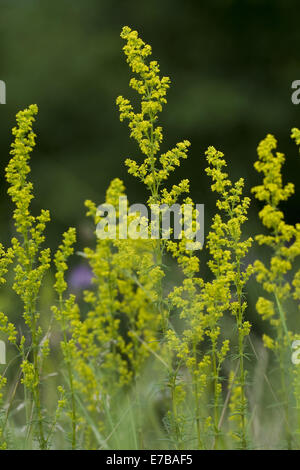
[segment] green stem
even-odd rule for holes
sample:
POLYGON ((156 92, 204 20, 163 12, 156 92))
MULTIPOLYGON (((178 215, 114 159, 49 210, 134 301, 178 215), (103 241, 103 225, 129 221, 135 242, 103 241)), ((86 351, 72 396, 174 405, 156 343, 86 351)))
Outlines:
POLYGON ((244 357, 244 337, 242 329, 243 325, 242 293, 241 281, 240 262, 239 257, 237 260, 237 280, 236 284, 238 304, 237 320, 238 334, 238 345, 239 367, 240 369, 239 384, 241 388, 241 407, 240 411, 241 421, 241 433, 240 440, 242 449, 247 449, 246 428, 246 409, 247 405, 245 393, 245 380, 244 357))
POLYGON ((219 428, 219 393, 218 389, 219 381, 219 375, 217 365, 216 350, 216 346, 215 341, 212 341, 212 362, 213 376, 214 398, 214 449, 217 449, 218 447, 219 433, 220 435, 219 428))
POLYGON ((274 294, 279 315, 281 322, 277 333, 279 341, 280 346, 279 355, 279 361, 280 375, 282 391, 282 397, 284 405, 285 425, 285 432, 287 440, 287 446, 289 450, 292 449, 292 438, 291 431, 289 425, 290 412, 289 411, 289 398, 287 388, 286 379, 285 356, 285 348, 284 343, 283 336, 286 336, 288 343, 290 349, 292 350, 290 338, 286 322, 286 318, 282 306, 281 302, 276 292, 274 294))
POLYGON ((47 445, 44 433, 43 424, 43 419, 41 406, 40 393, 40 377, 38 359, 38 347, 39 347, 37 339, 36 330, 36 320, 35 315, 33 319, 32 330, 33 357, 34 373, 34 378, 35 382, 34 389, 34 396, 37 415, 38 420, 39 438, 40 446, 41 450, 46 450, 47 445))
MULTIPOLYGON (((34 366, 34 383, 32 393, 36 412, 37 416, 38 428, 39 441, 41 450, 46 450, 47 444, 44 433, 43 424, 43 420, 41 404, 40 393, 40 379, 38 354, 39 350, 39 345, 37 336, 36 307, 36 299, 30 298, 28 309, 31 319, 31 324, 30 328, 31 332, 32 340, 33 368, 34 366)), ((25 248, 27 253, 27 258, 29 262, 26 269, 27 275, 31 272, 34 260, 30 254, 29 249, 29 244, 28 235, 25 231, 23 234, 25 248)), ((27 436, 29 437, 31 433, 31 424, 30 422, 27 436)), ((26 400, 28 399, 26 390, 24 399, 26 400)))
MULTIPOLYGON (((196 416, 197 439, 198 445, 198 450, 202 449, 203 445, 201 437, 201 433, 200 412, 200 406, 198 394, 198 388, 197 379, 194 379, 194 396, 195 400, 196 416)), ((195 377, 198 377, 196 376, 197 368, 197 356, 196 345, 196 341, 194 341, 193 346, 193 351, 195 362, 194 371, 195 369, 195 377)))
MULTIPOLYGON (((71 365, 71 360, 68 353, 68 356, 66 357, 67 371, 69 384, 69 388, 71 396, 71 410, 72 432, 72 450, 76 450, 76 426, 77 418, 76 407, 76 403, 74 389, 73 377, 73 373, 71 365)), ((65 350, 68 351, 67 346, 68 341, 67 339, 65 323, 65 318, 63 314, 63 300, 61 292, 59 295, 59 300, 60 310, 62 314, 63 322, 63 338, 65 346, 65 350)))

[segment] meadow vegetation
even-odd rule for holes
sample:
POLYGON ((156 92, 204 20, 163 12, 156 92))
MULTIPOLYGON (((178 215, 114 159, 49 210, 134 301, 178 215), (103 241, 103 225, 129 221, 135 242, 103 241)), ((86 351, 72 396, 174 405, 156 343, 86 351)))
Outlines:
MULTIPOLYGON (((251 192, 261 203, 261 233, 249 236, 245 228, 252 199, 245 192, 243 177, 232 182, 224 154, 211 146, 205 152, 207 181, 216 204, 213 218, 205 221, 206 229, 205 244, 201 250, 190 251, 187 238, 130 239, 101 239, 96 236, 96 227, 101 220, 96 203, 88 200, 85 205, 95 232, 93 246, 82 248, 76 229, 71 227, 62 236, 54 253, 47 247, 47 226, 50 222, 50 211, 42 209, 37 216, 32 212, 33 186, 30 180, 30 158, 37 141, 33 126, 38 110, 35 104, 18 113, 10 159, 5 175, 13 208, 13 232, 9 246, 0 245, 0 280, 2 292, 8 292, 17 312, 14 320, 0 312, 0 335, 7 345, 7 364, 0 366, 0 447, 4 449, 243 449, 269 448, 300 449, 300 364, 292 360, 295 341, 300 339, 298 324, 300 291, 300 224, 288 225, 280 204, 294 193, 294 185, 283 181, 282 171, 285 158, 277 149, 276 139, 270 134, 258 145, 255 168, 261 181, 251 192), (69 264, 74 256, 80 256, 92 272, 91 284, 80 295, 73 292, 68 284, 69 264), (250 278, 256 282, 260 293, 255 300, 257 322, 262 324, 266 331, 260 338, 251 336, 252 325, 248 319, 248 287, 250 278), (204 250, 207 254, 209 274, 201 275, 200 260, 204 250), (258 255, 261 246, 266 254, 262 261, 258 255), (178 273, 175 280, 170 273, 178 273)), ((137 94, 139 102, 119 96, 116 101, 121 120, 128 123, 130 135, 137 143, 139 158, 124 160, 130 175, 139 180, 147 192, 147 205, 196 204, 189 195, 190 181, 185 179, 173 185, 167 184, 170 176, 188 156, 190 141, 184 140, 162 154, 163 132, 159 119, 171 81, 161 74, 158 62, 151 59, 151 46, 145 43, 136 32, 125 26, 120 34, 125 43, 123 50, 132 75, 129 85, 137 94)), ((118 177, 108 184, 105 201, 118 211, 120 197, 126 195, 124 184, 118 177)), ((292 138, 300 145, 300 130, 292 129, 292 138)))

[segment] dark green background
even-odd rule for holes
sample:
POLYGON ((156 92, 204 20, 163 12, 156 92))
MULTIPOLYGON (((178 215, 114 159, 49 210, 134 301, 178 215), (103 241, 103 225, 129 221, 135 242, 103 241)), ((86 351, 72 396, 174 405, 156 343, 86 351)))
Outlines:
MULTIPOLYGON (((101 204, 109 181, 116 176, 125 180, 131 202, 143 202, 146 196, 144 188, 127 173, 123 161, 128 156, 139 158, 136 143, 129 140, 127 126, 119 121, 115 100, 118 95, 131 96, 129 88, 129 70, 121 50, 123 43, 119 36, 123 24, 137 29, 144 40, 153 46, 153 57, 160 62, 162 73, 171 77, 172 84, 161 120, 165 133, 164 151, 186 137, 192 142, 189 160, 184 163, 171 182, 190 177, 193 196, 196 202, 206 204, 206 230, 215 201, 210 192, 205 171, 204 151, 210 144, 225 152, 232 178, 246 177, 247 189, 260 181, 253 168, 258 142, 270 131, 279 139, 279 148, 288 155, 284 176, 297 184, 300 165, 298 150, 289 137, 291 127, 300 125, 300 108, 291 103, 291 82, 300 78, 299 55, 299 9, 296 2, 285 0, 214 0, 208 1, 170 0, 126 1, 104 0, 0 0, 0 78, 7 83, 7 104, 0 106, 0 136, 1 176, 8 161, 11 132, 16 112, 33 102, 39 105, 37 126, 38 144, 32 158, 32 176, 35 186, 34 210, 49 208, 53 217, 48 230, 51 245, 57 246, 59 233, 71 224, 79 228, 83 244, 86 231, 84 200, 90 198, 101 204)), ((0 239, 4 242, 11 233, 11 207, 6 194, 7 187, 2 175, 0 198, 0 239)), ((299 193, 286 204, 288 221, 297 222, 299 193)), ((251 222, 253 229, 258 230, 257 211, 253 211, 251 222)))

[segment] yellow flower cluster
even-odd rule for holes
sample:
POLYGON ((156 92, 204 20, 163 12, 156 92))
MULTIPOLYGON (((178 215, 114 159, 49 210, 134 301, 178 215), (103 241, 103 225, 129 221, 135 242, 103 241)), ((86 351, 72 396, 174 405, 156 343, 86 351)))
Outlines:
POLYGON ((143 42, 136 32, 125 26, 120 36, 127 42, 123 49, 130 67, 137 76, 130 80, 130 86, 141 95, 141 108, 140 112, 135 113, 130 101, 120 96, 116 99, 120 114, 120 120, 129 119, 130 136, 136 140, 141 151, 145 156, 144 161, 140 164, 131 159, 127 159, 125 163, 128 168, 129 173, 139 178, 150 189, 152 197, 151 202, 159 203, 159 190, 162 183, 176 167, 180 165, 180 160, 187 158, 187 153, 190 143, 186 140, 177 144, 175 148, 157 157, 163 137, 162 128, 156 124, 158 119, 158 115, 166 101, 166 94, 170 84, 170 77, 159 77, 160 68, 157 62, 147 60, 151 53, 151 47, 143 42))
POLYGON ((74 250, 73 246, 76 241, 76 232, 74 228, 70 228, 63 235, 63 240, 54 257, 54 262, 56 269, 54 288, 58 295, 58 305, 53 305, 52 310, 55 318, 59 324, 63 335, 61 346, 64 360, 67 370, 68 383, 70 396, 70 406, 67 408, 64 396, 66 392, 61 388, 58 389, 61 397, 58 401, 55 422, 57 421, 63 409, 70 409, 69 414, 71 418, 72 428, 72 449, 76 449, 76 430, 78 418, 77 417, 75 392, 74 387, 74 370, 73 363, 78 354, 74 339, 71 335, 72 324, 80 322, 80 316, 78 307, 74 294, 65 299, 64 294, 67 288, 67 284, 65 280, 65 273, 68 268, 67 262, 69 257, 73 254, 74 250))
POLYGON ((177 397, 187 396, 190 381, 184 383, 180 378, 185 367, 191 375, 192 394, 197 414, 196 424, 198 440, 198 448, 204 448, 209 444, 202 439, 204 429, 211 431, 213 436, 213 447, 218 448, 221 431, 219 427, 222 390, 221 368, 229 350, 229 339, 222 338, 220 323, 225 311, 231 311, 236 318, 238 329, 238 357, 240 361, 240 375, 236 383, 241 391, 240 408, 238 418, 242 432, 240 436, 241 446, 246 447, 246 421, 245 374, 243 362, 244 350, 244 338, 250 333, 250 323, 243 318, 247 304, 243 299, 244 288, 253 270, 250 264, 243 270, 243 263, 253 239, 242 240, 241 226, 247 219, 247 213, 250 202, 249 198, 242 198, 243 183, 240 179, 234 186, 222 169, 226 164, 222 153, 210 147, 206 153, 208 164, 206 171, 212 179, 212 189, 221 195, 217 202, 218 213, 214 217, 207 239, 209 258, 208 265, 214 278, 210 281, 205 281, 198 276, 199 266, 199 258, 186 251, 185 239, 179 242, 168 241, 167 246, 182 268, 185 276, 181 286, 175 287, 169 295, 170 309, 176 309, 187 326, 180 335, 172 328, 166 331, 166 337, 169 348, 169 357, 173 357, 177 365, 171 375, 170 386, 175 399, 172 418, 173 432, 180 441, 184 436, 183 404, 177 397), (201 403, 205 398, 205 392, 211 385, 214 392, 212 413, 201 412, 201 403), (202 351, 201 343, 205 343, 205 338, 209 338, 210 347, 208 352, 202 351))
POLYGON ((282 165, 284 164, 285 158, 283 154, 275 151, 277 147, 276 139, 272 135, 268 135, 258 146, 258 160, 254 165, 256 170, 264 174, 263 184, 252 188, 256 198, 264 202, 264 206, 259 215, 264 226, 271 231, 266 235, 258 235, 256 239, 260 245, 265 245, 270 247, 274 253, 270 261, 270 266, 266 267, 262 261, 256 261, 255 266, 258 282, 262 283, 264 288, 267 292, 272 293, 282 302, 288 297, 291 287, 289 283, 285 281, 285 276, 292 268, 292 264, 294 260, 300 253, 300 223, 295 226, 287 224, 284 220, 284 214, 279 208, 280 202, 287 200, 294 191, 294 186, 291 182, 283 186, 282 177, 282 165))
MULTIPOLYGON (((244 363, 245 350, 244 341, 249 334, 251 326, 249 321, 245 320, 245 312, 248 304, 244 299, 244 293, 245 287, 253 271, 253 267, 249 264, 244 268, 246 257, 253 241, 251 237, 242 241, 242 225, 246 222, 250 199, 243 196, 244 179, 240 179, 234 184, 228 179, 228 175, 223 169, 226 165, 223 153, 218 151, 213 147, 209 147, 206 153, 208 165, 206 171, 212 180, 211 189, 220 195, 216 205, 220 212, 213 219, 212 231, 207 238, 212 258, 209 262, 209 267, 216 277, 215 286, 215 298, 218 299, 217 293, 223 295, 218 304, 217 315, 222 316, 224 311, 228 308, 236 319, 238 348, 237 355, 239 362, 239 375, 235 383, 240 396, 238 413, 236 418, 239 422, 239 444, 241 448, 247 448, 247 437, 246 433, 247 421, 247 401, 245 393, 246 379, 246 373, 244 363)), ((219 333, 219 329, 213 326, 212 333, 213 340, 219 333)), ((212 304, 212 311, 216 308, 212 304)), ((225 347, 226 353, 229 346, 225 347)))
POLYGON ((41 342, 43 332, 39 322, 39 310, 37 304, 43 278, 50 266, 50 249, 40 249, 45 238, 44 233, 46 224, 50 219, 49 211, 44 210, 36 217, 30 213, 30 203, 33 198, 32 183, 27 180, 27 176, 30 171, 29 161, 31 152, 35 145, 35 135, 32 128, 38 110, 36 105, 32 105, 16 115, 17 125, 12 131, 15 138, 10 152, 12 156, 6 169, 6 179, 9 185, 8 192, 15 206, 14 212, 15 228, 19 236, 12 239, 12 250, 14 254, 15 268, 14 289, 23 302, 23 316, 31 335, 31 345, 29 351, 25 351, 25 338, 22 337, 19 349, 23 359, 21 366, 23 373, 22 381, 26 389, 31 393, 34 403, 34 411, 38 424, 39 431, 38 437, 41 448, 46 449, 46 442, 40 396, 40 373, 43 362, 49 353, 49 341, 46 334, 41 342), (27 357, 32 350, 32 361, 27 357))
MULTIPOLYGON (((103 413, 104 401, 109 393, 112 398, 119 388, 127 385, 137 378, 145 361, 151 352, 157 348, 156 335, 160 319, 154 306, 156 298, 153 289, 161 275, 154 266, 151 240, 114 240, 97 238, 96 249, 86 248, 83 252, 93 271, 93 288, 84 292, 84 300, 89 307, 85 320, 80 320, 77 313, 69 316, 69 327, 73 339, 68 343, 74 346, 69 352, 76 371, 74 385, 85 395, 90 411, 103 413)), ((124 195, 124 185, 118 178, 111 182, 106 195, 106 203, 113 205, 117 211, 120 197, 124 195)), ((93 218, 96 226, 101 220, 94 203, 86 201, 89 216, 93 218)))
MULTIPOLYGON (((292 284, 293 284, 294 290, 293 295, 294 299, 300 301, 300 268, 295 274, 292 284)), ((298 146, 300 146, 300 130, 296 128, 293 128, 291 134, 292 137, 295 141, 298 146)), ((299 240, 299 236, 298 237, 294 242, 294 247, 296 252, 300 253, 299 240)), ((300 224, 297 224, 296 227, 297 233, 299 234, 300 226, 300 224)), ((300 307, 300 302, 299 304, 299 309, 300 307)), ((299 425, 299 429, 300 431, 300 427, 299 425)), ((300 393, 299 396, 300 398, 300 393)))
MULTIPOLYGON (((256 305, 257 311, 264 320, 268 320, 275 331, 275 339, 263 334, 263 344, 269 349, 274 350, 281 373, 281 394, 286 420, 289 416, 289 406, 288 391, 291 366, 286 365, 286 354, 291 354, 290 342, 295 336, 288 329, 288 321, 287 314, 289 310, 286 303, 294 286, 293 296, 297 299, 299 273, 295 274, 293 282, 289 280, 290 274, 293 270, 295 258, 300 255, 300 224, 292 225, 285 223, 284 214, 279 207, 280 203, 287 200, 294 192, 294 186, 291 182, 284 185, 282 177, 282 168, 285 161, 285 155, 277 151, 277 142, 274 136, 269 135, 261 141, 258 147, 258 159, 254 165, 255 169, 264 176, 262 184, 251 189, 257 199, 264 202, 264 206, 259 214, 262 223, 268 230, 267 234, 256 235, 257 244, 269 247, 271 251, 270 260, 268 264, 260 260, 255 261, 254 265, 257 281, 261 283, 266 293, 272 296, 273 300, 263 297, 259 298, 256 305)), ((292 136, 299 144, 299 132, 296 128, 292 130, 292 136)), ((291 433, 287 428, 286 435, 289 447, 291 444, 291 433)), ((294 386, 294 392, 298 404, 300 396, 297 391, 299 387, 294 386)), ((297 374, 297 366, 293 372, 297 374)))
MULTIPOLYGON (((6 251, 0 242, 0 286, 6 282, 5 276, 8 270, 9 265, 13 262, 14 253, 11 247, 6 251)), ((15 344, 17 333, 15 327, 8 319, 6 315, 2 312, 0 312, 0 332, 4 333, 8 337, 8 341, 15 344)))
MULTIPOLYGON (((281 202, 287 200, 294 191, 294 187, 292 183, 283 184, 282 177, 282 167, 285 161, 284 155, 276 151, 277 142, 273 135, 269 135, 258 145, 258 160, 254 165, 256 170, 263 174, 263 183, 251 189, 257 198, 265 203, 259 214, 263 224, 270 232, 265 235, 257 235, 256 239, 259 244, 270 247, 272 251, 269 266, 258 259, 254 265, 258 282, 262 284, 265 291, 273 295, 275 303, 268 299, 260 297, 257 303, 257 311, 264 319, 268 319, 276 331, 276 339, 271 341, 265 339, 264 344, 278 350, 282 349, 283 335, 288 343, 292 337, 288 331, 286 313, 284 305, 290 294, 292 287, 286 275, 293 269, 293 263, 296 257, 300 255, 300 224, 290 225, 285 222, 283 212, 278 208, 281 202)), ((297 286, 298 274, 296 274, 293 282, 295 289, 294 296, 297 297, 297 286)), ((292 135, 297 140, 297 130, 293 129, 292 135)))
POLYGON ((36 329, 36 324, 38 320, 37 310, 35 306, 43 277, 45 273, 50 267, 50 249, 39 250, 45 238, 43 234, 46 224, 50 219, 49 211, 42 210, 40 216, 34 217, 30 212, 30 203, 33 197, 32 190, 32 183, 27 181, 27 176, 30 171, 29 163, 30 153, 35 145, 35 135, 31 128, 38 110, 36 105, 32 105, 27 109, 17 114, 17 126, 12 130, 15 137, 11 152, 12 157, 6 169, 6 178, 9 185, 8 193, 15 205, 14 215, 16 231, 21 234, 21 241, 17 238, 12 238, 12 247, 17 264, 15 268, 15 279, 14 288, 16 292, 21 298, 24 304, 24 318, 26 323, 30 329, 36 329))
POLYGON ((241 440, 241 436, 243 433, 243 424, 240 418, 243 408, 243 401, 242 390, 241 386, 238 382, 233 371, 231 371, 229 375, 229 390, 231 391, 230 396, 229 408, 230 412, 229 420, 233 425, 231 431, 230 429, 230 434, 233 438, 239 445, 241 440))

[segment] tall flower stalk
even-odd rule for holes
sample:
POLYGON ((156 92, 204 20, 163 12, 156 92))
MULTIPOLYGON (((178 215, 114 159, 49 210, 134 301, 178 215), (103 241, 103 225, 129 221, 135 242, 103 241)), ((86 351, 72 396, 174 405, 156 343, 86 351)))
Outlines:
MULTIPOLYGON (((7 412, 2 408, 4 398, 3 395, 7 382, 5 374, 0 374, 0 449, 7 449, 7 444, 5 438, 5 434, 7 422, 7 412)), ((10 248, 6 251, 0 242, 0 285, 5 284, 6 280, 6 276, 8 269, 9 265, 13 262, 13 250, 10 248)), ((2 312, 0 312, 0 331, 7 338, 10 343, 16 345, 17 332, 14 325, 9 321, 7 316, 2 312)))
POLYGON ((227 269, 227 278, 231 280, 233 295, 229 308, 236 321, 238 346, 236 356, 239 363, 239 375, 237 379, 237 384, 240 396, 232 419, 237 422, 238 427, 234 435, 237 438, 240 448, 246 449, 248 445, 247 432, 247 408, 246 385, 245 352, 245 338, 250 334, 250 323, 245 318, 245 312, 247 307, 247 303, 244 298, 245 287, 253 271, 251 264, 244 266, 246 257, 253 241, 251 237, 243 240, 242 233, 242 227, 247 219, 247 214, 250 202, 249 197, 243 197, 244 180, 241 178, 234 184, 228 179, 228 175, 222 170, 226 165, 223 153, 217 151, 215 148, 211 147, 207 150, 206 155, 209 166, 206 171, 213 181, 212 190, 217 192, 220 196, 217 202, 217 206, 223 215, 218 217, 218 225, 222 235, 219 241, 218 247, 226 250, 226 255, 227 260, 224 264, 223 269, 227 269), (229 262, 231 267, 227 266, 229 262))
MULTIPOLYGON (((37 422, 37 435, 39 443, 41 449, 46 449, 46 443, 43 411, 41 400, 41 371, 44 359, 49 355, 49 340, 44 334, 39 322, 40 315, 38 305, 38 299, 43 277, 50 267, 50 249, 40 249, 45 238, 44 233, 46 224, 50 219, 49 211, 43 209, 39 216, 33 216, 30 211, 30 204, 33 197, 32 190, 32 183, 27 181, 27 176, 30 171, 29 162, 31 152, 35 145, 35 136, 32 127, 38 107, 32 104, 29 108, 17 114, 17 126, 12 130, 15 137, 11 152, 12 157, 6 169, 6 179, 9 185, 8 192, 15 206, 14 215, 13 214, 17 236, 12 239, 12 247, 16 264, 14 269, 15 275, 13 288, 23 302, 23 316, 25 323, 29 330, 31 337, 30 345, 25 345, 25 337, 21 339, 21 351, 23 358, 21 366, 23 373, 23 381, 26 393, 29 392, 34 404, 29 415, 34 414, 34 418, 37 422)), ((31 423, 27 422, 27 426, 31 429, 31 423)))
MULTIPOLYGON (((129 122, 130 136, 136 140, 144 159, 140 164, 130 158, 125 161, 129 173, 136 177, 145 184, 150 193, 148 204, 159 205, 165 204, 171 205, 180 194, 188 190, 188 184, 185 180, 178 186, 173 186, 171 193, 161 186, 168 178, 171 172, 180 164, 180 160, 187 157, 187 151, 190 143, 186 140, 177 144, 175 148, 157 157, 163 138, 162 127, 157 125, 158 115, 162 110, 163 105, 167 102, 166 94, 170 84, 169 77, 159 77, 160 68, 158 62, 148 59, 152 52, 150 45, 146 44, 138 35, 137 31, 133 31, 128 27, 124 27, 120 35, 127 42, 123 49, 130 67, 135 76, 130 81, 130 85, 141 97, 141 108, 139 112, 135 112, 133 107, 129 100, 119 96, 116 101, 119 108, 121 122, 126 118, 129 122)), ((157 306, 162 322, 162 331, 166 330, 168 321, 166 308, 163 298, 162 280, 164 276, 162 268, 165 245, 165 241, 158 238, 153 243, 156 265, 161 271, 161 278, 158 282, 157 287, 158 298, 157 306)))
MULTIPOLYGON (((258 145, 258 159, 255 163, 255 168, 258 172, 263 174, 262 184, 252 189, 257 199, 264 202, 264 206, 259 214, 263 225, 268 231, 268 235, 261 234, 256 236, 257 244, 271 248, 269 266, 258 259, 254 264, 257 280, 262 286, 267 295, 259 298, 256 305, 257 310, 264 320, 268 320, 275 331, 275 338, 271 338, 267 335, 263 336, 265 346, 274 351, 279 365, 281 386, 281 396, 285 417, 285 434, 288 448, 292 448, 292 431, 290 423, 290 402, 289 383, 291 379, 290 362, 288 356, 292 354, 291 345, 293 335, 288 328, 288 316, 287 301, 291 294, 292 286, 287 277, 289 272, 293 270, 293 262, 300 253, 300 224, 295 226, 285 223, 284 214, 279 208, 280 203, 287 200, 294 192, 294 187, 292 183, 283 184, 282 173, 282 167, 285 161, 285 156, 281 153, 276 151, 277 142, 273 135, 269 135, 258 145)), ((294 132, 294 137, 298 136, 294 132)))
POLYGON ((54 287, 58 296, 58 305, 52 307, 52 310, 56 319, 60 325, 63 336, 61 344, 64 360, 67 370, 67 375, 70 399, 70 410, 72 431, 71 436, 72 449, 76 449, 77 443, 77 437, 76 432, 78 417, 76 406, 76 401, 74 384, 73 353, 75 347, 74 340, 70 337, 69 325, 74 317, 74 309, 77 310, 77 306, 75 302, 75 296, 71 295, 66 299, 64 299, 64 294, 67 288, 67 284, 65 280, 65 272, 68 268, 67 263, 69 257, 73 254, 74 250, 73 246, 76 241, 76 232, 74 228, 69 228, 69 230, 63 234, 63 241, 56 253, 54 257, 54 262, 56 269, 56 280, 54 287))
MULTIPOLYGON (((130 85, 141 97, 140 111, 136 112, 129 100, 119 96, 116 101, 119 108, 121 122, 126 118, 129 122, 130 136, 136 140, 143 157, 141 163, 131 159, 125 161, 129 173, 138 178, 147 188, 150 193, 147 204, 156 207, 171 207, 182 194, 189 191, 189 184, 187 180, 183 180, 168 191, 164 186, 169 176, 180 164, 181 160, 187 158, 187 153, 190 143, 186 140, 177 144, 176 147, 158 156, 163 138, 162 127, 157 125, 158 115, 166 102, 166 94, 170 84, 170 77, 159 77, 160 69, 157 61, 149 60, 152 51, 150 45, 144 43, 136 31, 132 31, 129 27, 124 27, 120 36, 127 42, 123 49, 130 68, 135 75, 130 81, 130 85)), ((163 268, 163 258, 166 248, 166 242, 165 237, 158 236, 152 243, 155 263, 152 268, 157 274, 157 283, 155 287, 157 312, 161 320, 161 329, 164 336, 169 327, 169 307, 164 298, 163 281, 165 274, 163 268)), ((175 422, 174 427, 177 441, 181 439, 179 435, 177 406, 180 401, 176 386, 178 369, 173 367, 171 361, 169 374, 172 406, 175 422)), ((158 213, 158 225, 163 215, 158 213)), ((160 236, 162 229, 158 228, 160 236)))

